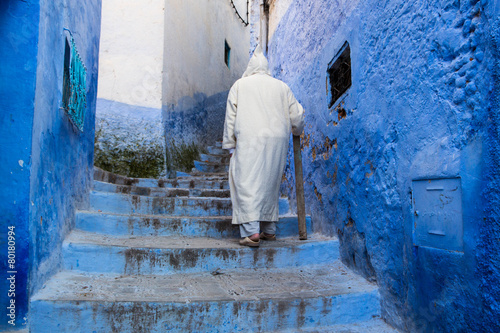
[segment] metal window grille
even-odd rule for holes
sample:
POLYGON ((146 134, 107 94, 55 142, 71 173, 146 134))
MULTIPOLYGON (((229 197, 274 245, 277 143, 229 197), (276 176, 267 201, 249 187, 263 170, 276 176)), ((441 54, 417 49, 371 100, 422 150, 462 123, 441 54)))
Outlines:
POLYGON ((71 37, 69 44, 66 38, 64 58, 63 85, 63 92, 62 107, 66 112, 72 123, 81 131, 83 131, 86 108, 86 69, 77 50, 73 37, 71 37))
POLYGON ((330 63, 328 67, 327 71, 329 86, 328 90, 330 99, 329 104, 330 109, 340 97, 348 90, 352 83, 351 80, 351 68, 350 47, 348 43, 346 42, 340 51, 338 57, 334 58, 330 63))

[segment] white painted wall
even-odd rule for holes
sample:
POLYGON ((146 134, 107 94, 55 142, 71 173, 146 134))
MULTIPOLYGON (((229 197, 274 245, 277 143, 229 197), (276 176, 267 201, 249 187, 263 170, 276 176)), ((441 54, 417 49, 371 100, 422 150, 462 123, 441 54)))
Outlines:
MULTIPOLYGON (((228 90, 236 80, 240 78, 246 68, 249 58, 250 35, 249 30, 238 18, 230 4, 229 0, 167 0, 165 14, 164 90, 163 103, 169 108, 178 106, 181 100, 186 101, 198 94, 209 96, 228 90), (226 39, 231 48, 230 69, 224 62, 224 43, 226 39)), ((236 0, 239 9, 246 7, 246 0, 236 0)), ((246 9, 242 15, 246 20, 246 9)))
POLYGON ((102 0, 102 15, 99 71, 98 98, 110 100, 143 107, 161 108, 162 90, 162 77, 164 42, 164 14, 165 0, 102 0))

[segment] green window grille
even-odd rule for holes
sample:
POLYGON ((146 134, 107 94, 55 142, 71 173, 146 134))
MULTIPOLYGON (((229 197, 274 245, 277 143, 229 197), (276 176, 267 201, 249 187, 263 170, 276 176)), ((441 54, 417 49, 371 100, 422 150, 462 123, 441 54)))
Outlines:
POLYGON ((70 44, 66 38, 64 60, 63 83, 63 95, 62 106, 72 123, 81 131, 83 131, 86 108, 86 69, 77 50, 73 37, 70 38, 70 44))

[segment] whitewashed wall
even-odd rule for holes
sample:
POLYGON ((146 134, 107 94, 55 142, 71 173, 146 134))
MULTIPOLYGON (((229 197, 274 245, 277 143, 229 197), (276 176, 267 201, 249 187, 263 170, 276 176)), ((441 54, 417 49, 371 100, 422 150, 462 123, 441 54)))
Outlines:
POLYGON ((165 173, 165 164, 164 131, 162 123, 162 79, 165 24, 164 20, 165 0, 102 0, 102 13, 98 94, 96 120, 95 164, 110 171, 133 176, 157 176, 165 173))
MULTIPOLYGON (((249 29, 238 19, 228 0, 168 0, 165 15, 166 30, 165 28, 164 104, 170 107, 176 106, 187 98, 193 97, 197 94, 211 96, 229 89, 234 82, 243 74, 249 59, 248 52, 250 41, 249 29), (229 69, 224 62, 224 43, 226 39, 231 49, 231 56, 229 69)), ((246 0, 236 0, 239 9, 245 12, 241 14, 246 20, 246 0)))
POLYGON ((161 108, 162 88, 162 73, 164 45, 164 14, 165 0, 103 0, 100 53, 99 82, 98 97, 137 106, 153 108, 161 108))

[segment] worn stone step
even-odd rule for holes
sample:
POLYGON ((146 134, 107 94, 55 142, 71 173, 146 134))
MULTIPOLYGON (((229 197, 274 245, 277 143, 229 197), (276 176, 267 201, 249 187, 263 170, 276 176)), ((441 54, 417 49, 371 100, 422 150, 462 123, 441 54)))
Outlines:
POLYGON ((224 164, 229 164, 230 157, 229 156, 225 156, 206 154, 201 154, 200 156, 200 160, 204 162, 208 162, 224 164))
POLYGON ((195 169, 201 172, 208 173, 228 172, 229 168, 228 164, 215 163, 211 162, 195 161, 197 160, 194 161, 195 169))
MULTIPOLYGON (((76 223, 75 228, 83 231, 118 236, 134 235, 135 236, 158 236, 181 237, 203 237, 226 238, 239 238, 239 226, 231 224, 232 218, 228 216, 200 217, 165 216, 143 215, 108 214, 104 213, 85 211, 79 211, 76 215, 76 223)), ((293 216, 281 217, 277 225, 277 237, 291 237, 298 236, 298 224, 297 217, 293 216)), ((311 231, 311 219, 307 216, 306 223, 309 234, 311 231)))
POLYGON ((229 156, 229 151, 225 149, 223 149, 218 147, 210 146, 211 147, 207 147, 208 153, 214 155, 229 156))
POLYGON ((230 193, 229 189, 214 189, 192 188, 170 187, 144 187, 132 185, 119 185, 97 181, 93 181, 93 187, 94 191, 117 193, 139 195, 145 196, 164 197, 191 196, 189 197, 221 197, 226 198, 230 197, 230 193))
POLYGON ((328 264, 339 258, 338 242, 336 239, 317 236, 313 237, 306 241, 300 241, 295 238, 284 238, 273 241, 263 241, 259 248, 251 248, 242 246, 238 243, 238 239, 196 238, 185 238, 175 239, 168 237, 155 236, 151 237, 141 236, 116 237, 74 230, 67 238, 63 245, 63 260, 65 269, 89 272, 128 274, 170 274, 182 272, 186 273, 212 271, 217 269, 258 268, 280 268, 313 264, 328 264))
MULTIPOLYGON (((312 327, 303 327, 299 329, 294 329, 292 333, 396 333, 400 332, 383 321, 380 316, 374 315, 372 319, 365 321, 357 322, 346 324, 340 324, 328 326, 312 327)), ((277 331, 276 330, 264 332, 267 333, 291 333, 290 329, 286 329, 277 331)))
MULTIPOLYGON (((95 191, 90 191, 90 204, 91 210, 110 213, 129 214, 164 215, 187 216, 225 216, 232 215, 232 207, 230 198, 200 197, 157 197, 95 191)), ((288 198, 279 198, 279 215, 289 215, 290 213, 288 198)))
POLYGON ((327 265, 268 270, 252 269, 206 271, 200 273, 157 276, 106 274, 86 274, 79 272, 63 271, 51 278, 44 288, 32 297, 30 307, 30 318, 35 324, 31 332, 41 333, 64 332, 194 332, 296 332, 301 329, 309 329, 334 326, 347 327, 355 322, 368 328, 372 318, 380 315, 380 297, 376 286, 352 273, 337 260, 327 265))
POLYGON ((177 179, 162 179, 140 178, 131 178, 111 173, 98 168, 94 166, 94 180, 119 185, 124 185, 142 187, 176 188, 192 188, 215 189, 228 189, 229 187, 227 180, 227 173, 208 174, 190 174, 185 177, 180 177, 177 179))

